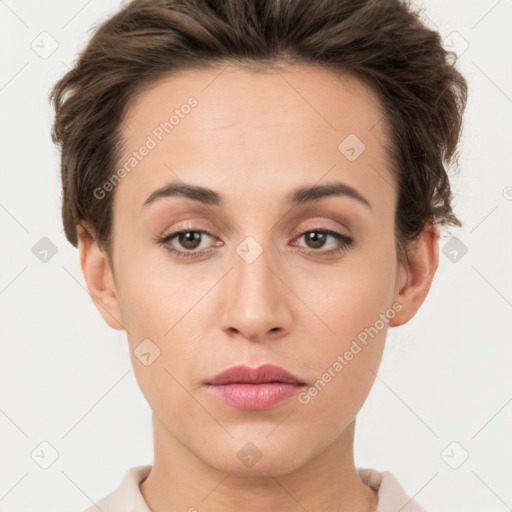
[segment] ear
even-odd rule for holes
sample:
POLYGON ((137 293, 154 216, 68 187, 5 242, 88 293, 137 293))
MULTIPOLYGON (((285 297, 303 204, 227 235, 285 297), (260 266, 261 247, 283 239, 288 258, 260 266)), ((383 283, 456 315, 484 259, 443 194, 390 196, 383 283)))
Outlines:
POLYGON ((427 223, 425 228, 409 247, 408 252, 409 263, 405 266, 401 265, 399 269, 394 300, 402 305, 402 309, 389 322, 389 326, 399 326, 408 322, 416 313, 424 301, 430 289, 434 276, 439 264, 439 236, 436 223, 427 223))
POLYGON ((80 254, 80 263, 90 295, 95 305, 105 321, 111 327, 118 330, 124 330, 113 273, 107 254, 99 247, 94 230, 89 223, 83 221, 76 226, 77 232, 78 247, 80 254))

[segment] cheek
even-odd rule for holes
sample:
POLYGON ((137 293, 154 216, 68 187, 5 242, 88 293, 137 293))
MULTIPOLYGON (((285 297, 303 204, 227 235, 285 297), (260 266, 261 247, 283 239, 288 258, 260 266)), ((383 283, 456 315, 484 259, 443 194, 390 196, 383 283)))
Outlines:
POLYGON ((128 323, 130 332, 127 336, 135 375, 141 390, 153 411, 160 416, 175 415, 176 411, 188 407, 189 395, 184 392, 180 382, 188 388, 187 381, 195 371, 194 358, 189 355, 195 351, 195 338, 192 333, 189 319, 195 324, 193 307, 197 300, 194 293, 181 294, 175 289, 178 285, 175 281, 167 282, 155 277, 155 272, 145 276, 140 274, 138 279, 132 280, 132 286, 124 288, 125 294, 122 298, 123 318, 130 318, 128 323))
POLYGON ((305 407, 303 411, 314 425, 321 423, 323 428, 331 428, 340 432, 359 411, 371 390, 383 353, 388 325, 393 313, 383 299, 385 293, 379 296, 374 289, 360 288, 355 281, 347 280, 346 287, 339 287, 331 292, 342 291, 339 295, 325 300, 322 319, 334 333, 322 327, 323 335, 310 332, 308 338, 316 341, 309 347, 304 347, 303 358, 309 360, 314 368, 312 385, 305 390, 299 403, 305 407))
POLYGON ((172 326, 176 322, 175 318, 181 311, 184 300, 189 294, 185 293, 179 275, 173 276, 169 274, 171 268, 149 258, 140 250, 135 249, 132 251, 123 253, 123 258, 118 262, 119 272, 119 303, 122 315, 128 330, 134 335, 162 337, 172 326))
POLYGON ((318 407, 325 400, 324 406, 328 407, 330 400, 335 400, 342 409, 347 410, 361 405, 370 390, 381 359, 389 323, 394 316, 393 299, 395 267, 393 247, 391 243, 387 250, 374 248, 359 252, 357 256, 340 266, 328 275, 316 275, 314 280, 305 279, 299 293, 308 297, 308 304, 315 313, 311 323, 306 321, 303 327, 309 331, 308 339, 317 340, 309 347, 303 346, 309 360, 314 362, 316 377, 320 379, 319 388, 325 387, 328 391, 319 393, 318 407))
MULTIPOLYGON (((144 379, 155 378, 162 379, 171 378, 165 373, 166 369, 177 377, 186 375, 190 370, 189 366, 193 363, 191 353, 196 353, 198 344, 202 340, 199 330, 202 324, 197 320, 207 301, 199 300, 206 295, 211 283, 194 283, 180 275, 170 276, 169 267, 160 269, 150 265, 142 265, 137 268, 133 267, 124 280, 119 299, 124 324, 129 332, 127 335, 133 359, 143 348, 138 346, 145 340, 149 340, 156 345, 155 351, 160 353, 154 364, 161 369, 155 373, 144 375, 144 379)), ((142 365, 134 358, 133 362, 136 369, 142 365)), ((150 348, 152 343, 144 341, 150 348)))
POLYGON ((384 251, 381 246, 358 250, 358 252, 349 255, 336 266, 329 269, 319 267, 315 270, 310 269, 297 279, 295 289, 298 297, 306 297, 305 301, 315 315, 314 320, 315 331, 325 339, 331 340, 328 345, 340 348, 365 329, 371 327, 392 305, 396 267, 395 268, 393 248, 384 251))

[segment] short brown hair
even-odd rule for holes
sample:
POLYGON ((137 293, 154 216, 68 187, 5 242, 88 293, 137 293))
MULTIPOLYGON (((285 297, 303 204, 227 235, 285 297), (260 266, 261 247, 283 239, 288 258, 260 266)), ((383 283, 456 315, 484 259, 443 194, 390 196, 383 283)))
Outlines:
POLYGON ((83 219, 94 226, 100 246, 111 256, 113 192, 99 200, 93 192, 112 175, 118 163, 122 146, 122 120, 131 101, 143 90, 179 70, 211 68, 228 63, 257 68, 272 68, 277 62, 320 65, 339 73, 350 73, 369 84, 380 99, 385 111, 392 174, 396 178, 398 199, 395 221, 395 242, 399 261, 407 261, 407 243, 416 239, 427 223, 463 226, 452 210, 452 194, 445 166, 458 162, 458 145, 467 98, 467 83, 455 66, 455 54, 444 49, 438 32, 428 28, 420 19, 421 13, 400 0, 189 0, 132 0, 114 15, 99 25, 73 68, 55 84, 50 94, 56 113, 52 134, 53 141, 61 146, 62 214, 66 238, 77 248, 77 226, 83 219))

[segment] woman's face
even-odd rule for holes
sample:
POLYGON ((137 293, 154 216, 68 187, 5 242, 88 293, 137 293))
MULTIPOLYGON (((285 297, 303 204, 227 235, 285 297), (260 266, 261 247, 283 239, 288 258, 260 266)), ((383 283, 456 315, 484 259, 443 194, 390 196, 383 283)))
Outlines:
POLYGON ((397 324, 396 315, 402 306, 396 299, 407 274, 397 264, 394 235, 396 186, 388 169, 382 112, 370 90, 352 77, 340 78, 321 68, 294 66, 279 71, 253 72, 234 68, 185 71, 146 90, 128 110, 123 126, 126 147, 117 169, 125 166, 114 192, 113 261, 118 310, 111 308, 109 324, 119 329, 115 316, 127 331, 135 376, 153 412, 156 424, 202 460, 219 469, 236 472, 285 472, 299 467, 333 443, 354 420, 372 386, 381 358, 388 326, 397 324), (229 367, 242 364, 255 368, 267 363, 285 368, 306 383, 290 397, 267 409, 244 409, 222 400, 204 383, 229 367), (173 185, 208 188, 214 192, 189 197, 179 192, 152 196, 157 190, 173 185), (296 194, 297 190, 336 184, 341 184, 327 193, 296 194), (247 454, 260 458, 252 468, 241 459, 247 454), (157 241, 182 230, 184 234, 157 241))

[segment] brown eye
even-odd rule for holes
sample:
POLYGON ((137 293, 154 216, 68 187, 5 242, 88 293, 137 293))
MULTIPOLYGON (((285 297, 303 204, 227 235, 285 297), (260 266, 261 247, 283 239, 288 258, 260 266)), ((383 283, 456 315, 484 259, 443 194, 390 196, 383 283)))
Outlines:
POLYGON ((322 229, 312 229, 302 233, 296 238, 300 238, 304 237, 306 245, 312 250, 305 251, 312 255, 325 256, 332 256, 342 251, 346 251, 352 246, 354 241, 353 238, 335 231, 322 229), (319 250, 325 245, 330 236, 339 242, 332 249, 321 251, 319 250))
POLYGON ((322 247, 325 243, 325 241, 328 236, 326 232, 316 231, 310 231, 305 234, 305 240, 309 247, 314 249, 318 249, 322 247))
POLYGON ((205 237, 213 238, 212 234, 204 230, 194 230, 190 229, 175 232, 164 236, 155 241, 161 245, 168 251, 172 253, 179 258, 196 258, 204 255, 210 249, 197 250, 203 241, 205 237), (170 242, 176 239, 175 244, 170 242))
POLYGON ((197 248, 200 244, 202 235, 197 231, 185 231, 179 232, 176 236, 178 241, 181 246, 189 250, 193 250, 197 248))

